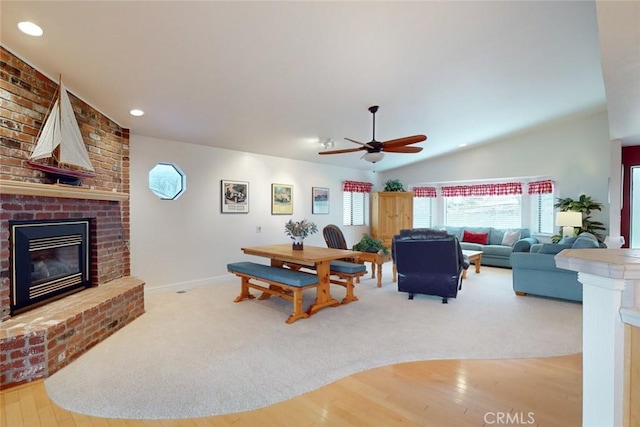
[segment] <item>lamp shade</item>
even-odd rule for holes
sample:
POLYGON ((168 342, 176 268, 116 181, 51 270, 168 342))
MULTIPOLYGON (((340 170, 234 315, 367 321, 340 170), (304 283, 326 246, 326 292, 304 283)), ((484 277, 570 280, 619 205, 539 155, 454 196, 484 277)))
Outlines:
POLYGON ((556 215, 556 226, 570 226, 574 227, 578 226, 582 226, 582 212, 565 211, 567 212, 558 212, 556 215))
POLYGON ((558 212, 556 215, 556 226, 563 226, 562 233, 562 237, 571 237, 574 235, 575 231, 574 227, 578 226, 582 226, 582 213, 578 212, 568 211, 563 212, 558 212))

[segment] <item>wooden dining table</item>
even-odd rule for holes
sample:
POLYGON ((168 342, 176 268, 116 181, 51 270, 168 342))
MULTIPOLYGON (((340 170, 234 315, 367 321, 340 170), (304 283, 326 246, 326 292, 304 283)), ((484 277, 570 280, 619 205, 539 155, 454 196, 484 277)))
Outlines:
POLYGON ((274 244, 250 247, 242 247, 241 249, 245 254, 270 258, 270 266, 283 268, 286 262, 308 266, 314 268, 318 277, 318 282, 316 298, 314 302, 306 310, 307 314, 311 315, 323 308, 331 306, 334 307, 340 305, 340 302, 332 297, 330 291, 330 265, 331 261, 346 258, 356 258, 362 253, 357 251, 311 246, 305 244, 303 250, 293 250, 292 244, 274 244))

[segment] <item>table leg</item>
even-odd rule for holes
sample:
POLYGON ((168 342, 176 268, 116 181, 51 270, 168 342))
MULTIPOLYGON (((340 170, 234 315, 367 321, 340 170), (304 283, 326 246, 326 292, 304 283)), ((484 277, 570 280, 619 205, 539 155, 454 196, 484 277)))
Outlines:
POLYGON ((375 278, 376 276, 376 272, 375 268, 376 264, 375 261, 372 261, 371 264, 371 269, 372 275, 371 273, 371 278, 375 278))
POLYGON ((314 303, 307 308, 307 312, 310 316, 323 308, 330 306, 334 307, 340 305, 339 301, 333 298, 330 293, 330 261, 322 261, 316 265, 316 273, 318 277, 317 295, 314 303))
MULTIPOLYGON (((377 287, 381 288, 382 272, 382 263, 378 264, 377 263, 378 276, 377 283, 377 287)), ((372 265, 372 269, 373 271, 373 267, 372 265)))
POLYGON ((481 261, 482 255, 478 255, 474 263, 475 267, 475 271, 476 273, 480 273, 481 261))

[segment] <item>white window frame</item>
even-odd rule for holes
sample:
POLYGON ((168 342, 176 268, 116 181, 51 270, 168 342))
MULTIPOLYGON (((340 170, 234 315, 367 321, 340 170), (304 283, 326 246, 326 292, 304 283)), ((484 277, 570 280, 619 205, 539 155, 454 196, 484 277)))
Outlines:
POLYGON ((370 222, 369 218, 370 216, 370 193, 364 192, 355 192, 343 191, 343 226, 368 226, 370 222))
POLYGON ((413 228, 432 228, 434 224, 434 213, 436 202, 436 198, 432 197, 413 197, 413 228))

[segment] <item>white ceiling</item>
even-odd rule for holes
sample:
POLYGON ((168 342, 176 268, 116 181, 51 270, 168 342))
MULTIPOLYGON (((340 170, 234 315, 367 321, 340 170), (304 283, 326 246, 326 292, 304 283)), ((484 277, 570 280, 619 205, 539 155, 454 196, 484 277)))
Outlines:
POLYGON ((360 159, 361 153, 320 156, 318 140, 333 138, 336 149, 358 147, 343 137, 369 142, 372 136, 370 105, 381 105, 376 118, 376 139, 382 141, 415 134, 429 135, 420 154, 389 154, 374 168, 381 171, 456 150, 461 143, 480 144, 554 120, 605 107, 605 75, 612 136, 640 145, 640 35, 640 7, 638 2, 608 2, 597 9, 606 18, 599 41, 596 3, 588 1, 346 2, 83 1, 1 1, 1 44, 55 80, 61 72, 68 89, 135 134, 369 170, 374 166, 360 159), (44 29, 44 36, 35 39, 18 32, 16 23, 30 19, 44 29), (142 108, 147 114, 136 119, 127 113, 131 108, 142 108))

